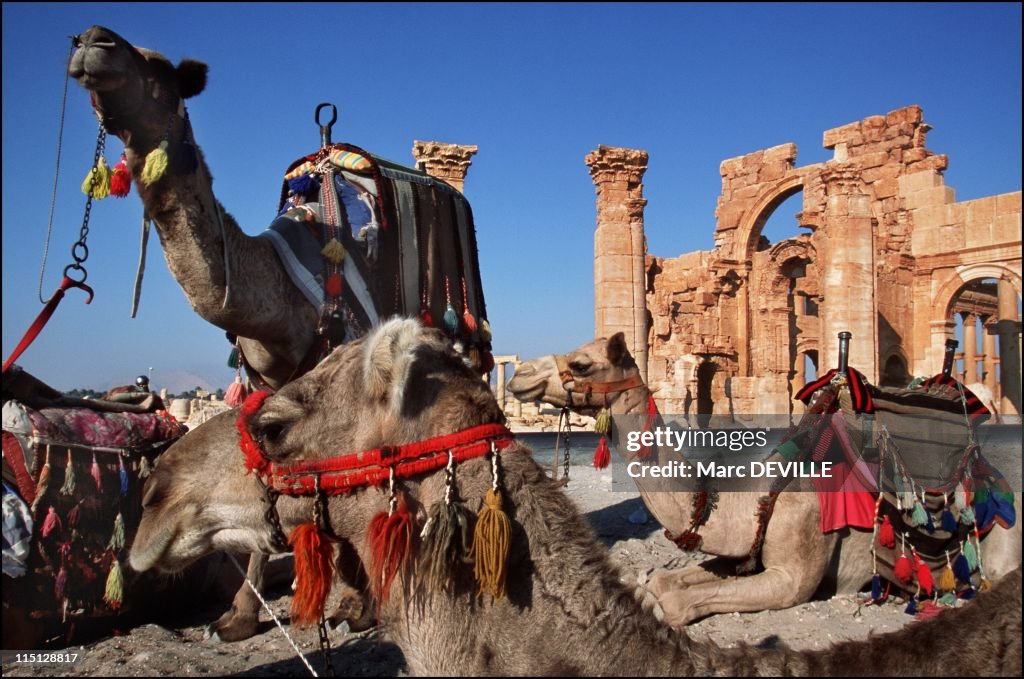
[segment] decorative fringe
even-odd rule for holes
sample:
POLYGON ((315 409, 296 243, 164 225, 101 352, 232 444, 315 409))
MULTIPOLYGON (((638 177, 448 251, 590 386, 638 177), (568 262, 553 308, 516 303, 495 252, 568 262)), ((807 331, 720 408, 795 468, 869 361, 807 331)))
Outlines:
POLYGON ((168 157, 167 153, 168 143, 166 139, 161 142, 157 148, 150 152, 146 157, 143 169, 139 179, 140 182, 146 185, 150 185, 161 179, 166 172, 168 164, 168 157))
POLYGON ((463 313, 462 320, 467 332, 471 334, 475 332, 479 328, 476 320, 467 307, 463 313))
POLYGON ((877 573, 873 575, 871 583, 871 593, 873 601, 879 601, 882 597, 882 590, 881 577, 877 573))
POLYGON ((129 487, 129 479, 126 467, 125 468, 123 457, 119 457, 119 470, 120 492, 121 496, 127 496, 129 487))
POLYGON ((934 517, 930 511, 925 511, 926 519, 925 528, 929 534, 934 534, 935 528, 934 517))
POLYGON ((911 525, 916 527, 925 526, 929 521, 929 516, 922 504, 915 498, 913 505, 913 508, 910 520, 911 525))
POLYGON ((123 152, 119 161, 114 167, 111 174, 110 183, 110 191, 111 195, 120 198, 126 197, 130 192, 131 180, 131 174, 126 162, 126 156, 123 152))
POLYGON ((81 186, 82 192, 91 198, 99 200, 109 196, 111 189, 111 174, 110 169, 104 158, 100 156, 95 167, 88 172, 81 186))
POLYGON ((970 570, 972 572, 978 568, 978 555, 974 546, 969 538, 963 544, 962 555, 966 560, 970 570))
POLYGON ((493 488, 488 490, 484 500, 484 504, 477 516, 472 550, 475 563, 474 570, 480 593, 488 593, 498 600, 506 595, 507 560, 510 548, 511 524, 510 520, 502 508, 502 497, 499 490, 493 488))
POLYGON ((906 607, 904 612, 909 615, 915 615, 917 612, 917 598, 911 598, 908 603, 907 607, 906 607))
POLYGON ((340 265, 343 261, 347 253, 343 245, 337 239, 333 238, 319 251, 322 257, 335 265, 340 265))
POLYGON ((607 408, 601 408, 596 417, 595 424, 595 431, 600 434, 606 435, 610 432, 612 424, 611 415, 607 408))
POLYGON ((68 496, 74 493, 76 486, 76 476, 72 459, 71 451, 69 448, 67 455, 67 460, 63 485, 60 490, 60 494, 68 496))
POLYGON ((108 548, 116 552, 122 549, 125 545, 125 523, 122 514, 119 512, 115 518, 112 536, 108 545, 108 548))
POLYGON ((248 389, 237 374, 234 381, 229 387, 224 397, 225 404, 231 407, 236 407, 242 405, 248 396, 248 389))
POLYGON ((943 531, 955 533, 957 529, 957 520, 949 509, 948 507, 942 512, 941 519, 941 527, 943 531))
POLYGON ((37 484, 35 498, 31 507, 33 514, 35 514, 42 499, 49 489, 50 469, 50 448, 47 444, 46 451, 45 461, 37 484))
POLYGON ((333 548, 327 537, 320 532, 314 523, 305 523, 296 527, 289 537, 289 545, 293 547, 295 568, 295 591, 292 602, 291 615, 292 623, 299 627, 305 627, 319 622, 324 612, 326 601, 330 593, 333 577, 332 564, 333 548))
POLYGON ((228 367, 236 370, 240 368, 241 364, 241 355, 240 348, 236 345, 231 348, 227 362, 228 367))
POLYGON ((594 469, 606 469, 610 463, 610 451, 606 436, 602 435, 594 455, 593 462, 594 469))
POLYGON ((896 543, 894 529, 891 523, 889 516, 885 516, 879 529, 879 544, 884 547, 889 548, 894 548, 896 543))
POLYGON ((983 577, 980 579, 980 583, 978 589, 979 592, 985 592, 991 588, 991 582, 987 578, 983 577))
POLYGON ((240 413, 236 421, 236 428, 240 435, 239 446, 245 458, 246 470, 263 474, 269 466, 269 462, 263 457, 260 446, 253 438, 248 427, 248 419, 261 409, 264 401, 271 395, 269 391, 257 391, 247 397, 241 408, 240 413))
POLYGON ((928 601, 923 601, 918 608, 917 614, 914 616, 918 620, 927 620, 933 618, 944 609, 928 601))
POLYGON ((116 610, 120 608, 123 602, 124 586, 123 574, 118 559, 115 557, 105 585, 104 600, 112 609, 116 610))
POLYGON ((457 335, 459 330, 459 318, 457 313, 450 303, 447 306, 442 319, 444 329, 451 337, 457 335))
POLYGON ((955 606, 956 604, 957 598, 956 594, 952 591, 948 591, 938 599, 938 604, 945 606, 955 606))
POLYGON ((966 584, 971 584, 971 574, 973 570, 970 566, 967 557, 962 553, 956 557, 953 563, 953 571, 955 579, 960 582, 966 584))
POLYGON ((491 327, 489 323, 486 319, 480 319, 479 327, 480 331, 481 338, 484 343, 489 343, 492 338, 492 334, 491 327))
POLYGON ((94 452, 92 458, 92 462, 90 470, 91 475, 97 487, 97 491, 102 492, 102 480, 101 471, 94 452))
POLYGON ((53 505, 51 505, 48 510, 47 515, 44 520, 41 533, 44 538, 49 536, 55 529, 60 529, 62 526, 60 519, 53 505))
POLYGON ((913 567, 911 561, 904 550, 897 559, 894 565, 894 575, 901 583, 906 584, 910 583, 913 577, 913 567))
POLYGON ((396 507, 392 513, 380 512, 371 521, 367 535, 367 546, 370 552, 370 560, 368 571, 371 587, 382 607, 387 601, 393 581, 398 574, 406 569, 412 546, 412 518, 407 508, 404 497, 399 495, 396 507))
POLYGON ((971 507, 965 507, 960 510, 959 515, 959 520, 961 524, 969 526, 975 523, 976 519, 975 515, 971 507))
POLYGON ((439 592, 447 590, 452 583, 454 570, 457 564, 466 560, 469 547, 469 520, 466 509, 461 503, 442 500, 435 503, 430 509, 426 523, 421 533, 420 558, 420 573, 424 583, 430 592, 439 592))
POLYGON ((938 587, 940 591, 946 591, 948 592, 955 591, 956 587, 956 578, 951 566, 948 562, 947 565, 944 569, 939 579, 938 587))

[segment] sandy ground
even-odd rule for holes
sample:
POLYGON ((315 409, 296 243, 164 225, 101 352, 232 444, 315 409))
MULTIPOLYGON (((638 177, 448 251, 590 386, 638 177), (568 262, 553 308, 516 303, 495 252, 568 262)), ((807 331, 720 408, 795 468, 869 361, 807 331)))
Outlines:
MULTIPOLYGON (((204 641, 204 626, 225 610, 224 605, 201 607, 82 646, 71 646, 63 652, 79 654, 76 664, 19 664, 4 658, 3 676, 303 676, 309 673, 278 628, 268 620, 255 638, 233 644, 204 641)), ((853 597, 848 596, 813 602, 787 610, 712 616, 687 628, 694 638, 707 638, 725 646, 743 642, 769 645, 780 641, 796 648, 822 648, 841 639, 862 639, 872 632, 889 632, 911 622, 900 603, 861 607, 853 597)), ((568 490, 622 569, 624 580, 633 581, 653 568, 684 566, 696 558, 681 552, 663 537, 661 530, 655 522, 633 523, 643 516, 643 505, 636 493, 612 492, 611 474, 574 465, 568 490)), ((338 630, 331 633, 333 650, 330 656, 337 676, 403 676, 406 670, 399 648, 388 642, 386 632, 378 629, 356 634, 338 630)), ((296 630, 284 625, 316 671, 325 675, 315 630, 296 630)), ((285 620, 291 600, 286 586, 268 593, 269 602, 276 615, 285 620)))

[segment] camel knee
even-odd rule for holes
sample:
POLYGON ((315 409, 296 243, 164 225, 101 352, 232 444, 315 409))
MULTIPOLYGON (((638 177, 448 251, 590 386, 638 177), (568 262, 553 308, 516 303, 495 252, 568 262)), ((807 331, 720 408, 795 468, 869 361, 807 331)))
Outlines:
POLYGON ((334 612, 328 619, 328 623, 332 629, 337 629, 343 623, 347 623, 350 632, 360 632, 374 626, 375 622, 372 607, 366 594, 342 581, 338 584, 341 592, 338 604, 334 612))

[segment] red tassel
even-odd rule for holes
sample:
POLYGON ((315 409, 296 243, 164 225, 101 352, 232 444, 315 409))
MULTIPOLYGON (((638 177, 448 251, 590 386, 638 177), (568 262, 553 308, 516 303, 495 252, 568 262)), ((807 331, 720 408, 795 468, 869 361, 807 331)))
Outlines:
POLYGON ((400 494, 394 513, 380 512, 371 521, 367 535, 367 546, 370 552, 370 559, 368 574, 371 586, 381 606, 387 601, 393 581, 400 571, 404 571, 411 551, 412 529, 412 518, 407 509, 404 498, 400 494))
POLYGON ((120 160, 114 167, 112 171, 110 193, 116 197, 126 197, 130 191, 131 179, 131 174, 126 163, 126 157, 123 152, 120 160))
POLYGON ((225 395, 225 404, 231 407, 236 407, 242 404, 248 396, 248 391, 245 385, 237 376, 236 379, 229 387, 225 395))
POLYGON ((910 560, 905 552, 902 552, 898 558, 894 565, 894 575, 900 582, 906 584, 910 583, 913 577, 913 567, 910 560))
POLYGON ((49 536, 53 531, 53 530, 61 527, 61 522, 59 517, 56 512, 55 508, 51 505, 48 510, 47 515, 44 520, 41 533, 44 538, 49 536))
POLYGON ((91 475, 96 485, 98 491, 102 492, 102 479, 101 472, 95 454, 92 455, 92 464, 90 470, 91 475))
POLYGON ((593 462, 594 469, 604 469, 608 467, 610 463, 610 450, 605 436, 602 436, 594 455, 593 462))
POLYGON ((69 512, 67 516, 67 520, 69 527, 74 528, 78 525, 80 519, 81 509, 81 504, 76 504, 69 512))
POLYGON ((329 275, 325 284, 325 293, 330 297, 335 298, 341 296, 343 289, 343 280, 340 273, 334 272, 329 275))
POLYGON ((267 391, 257 391, 247 397, 243 404, 239 415, 236 421, 236 427, 240 435, 239 446, 245 457, 245 465, 248 470, 261 474, 266 472, 270 463, 263 455, 259 445, 250 434, 248 424, 249 418, 259 411, 265 400, 272 394, 267 391))
POLYGON ((881 546, 888 548, 895 548, 895 536, 894 529, 891 523, 889 516, 885 516, 879 530, 879 542, 881 546))
POLYGON ((464 312, 463 319, 463 323, 468 334, 475 333, 478 327, 475 319, 468 309, 464 312))
POLYGON ((922 591, 930 596, 934 589, 934 580, 930 569, 927 564, 922 561, 916 553, 914 555, 918 582, 922 591))
POLYGON ((430 328, 434 327, 434 323, 432 317, 430 313, 426 308, 427 307, 422 307, 419 314, 419 318, 422 324, 426 327, 430 328))
POLYGON ((318 623, 324 612, 326 601, 330 593, 332 581, 332 563, 333 549, 329 540, 319 531, 314 523, 306 523, 300 525, 293 530, 289 538, 289 545, 293 547, 295 570, 295 588, 291 611, 291 622, 299 627, 303 627, 318 623))

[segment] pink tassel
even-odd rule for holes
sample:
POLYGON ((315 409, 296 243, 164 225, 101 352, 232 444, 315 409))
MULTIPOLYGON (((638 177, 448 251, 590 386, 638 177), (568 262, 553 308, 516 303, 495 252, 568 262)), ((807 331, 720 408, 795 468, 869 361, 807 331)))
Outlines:
POLYGON ((91 475, 95 482, 98 491, 102 492, 102 480, 100 468, 94 452, 92 459, 92 463, 90 471, 91 475))
POLYGON ((229 387, 225 395, 225 403, 231 407, 236 407, 243 404, 248 395, 248 391, 245 385, 238 376, 235 380, 229 387))
POLYGON ((56 512, 55 508, 51 505, 48 510, 47 516, 45 517, 42 528, 42 537, 47 537, 52 533, 54 529, 61 527, 61 522, 59 517, 56 512))

